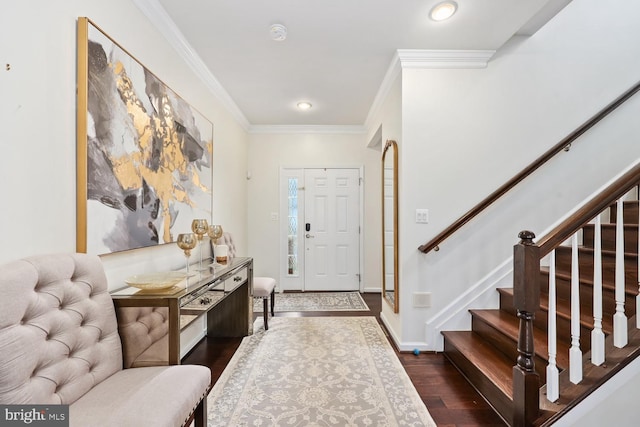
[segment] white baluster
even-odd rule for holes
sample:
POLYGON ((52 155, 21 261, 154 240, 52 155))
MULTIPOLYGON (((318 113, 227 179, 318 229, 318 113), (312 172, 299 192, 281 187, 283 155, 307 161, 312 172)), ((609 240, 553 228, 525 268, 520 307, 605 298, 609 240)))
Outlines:
POLYGON ((547 399, 554 403, 559 397, 559 371, 556 364, 557 344, 556 309, 556 275, 555 250, 553 250, 550 255, 549 278, 549 292, 548 327, 548 342, 549 362, 546 369, 547 387, 547 399))
POLYGON ((624 308, 625 300, 625 279, 624 235, 623 212, 623 202, 621 198, 617 202, 616 237, 615 279, 615 288, 616 310, 614 317, 614 346, 620 348, 625 347, 628 342, 627 329, 627 319, 624 308))
POLYGON ((591 333, 591 360, 594 365, 599 366, 605 361, 605 336, 602 330, 602 261, 601 238, 601 223, 600 214, 595 218, 594 231, 594 251, 593 304, 594 328, 591 333))
POLYGON ((577 384, 582 381, 582 353, 580 347, 580 307, 579 292, 580 282, 578 260, 578 236, 576 232, 572 238, 571 284, 571 347, 569 352, 570 374, 570 382, 577 384))

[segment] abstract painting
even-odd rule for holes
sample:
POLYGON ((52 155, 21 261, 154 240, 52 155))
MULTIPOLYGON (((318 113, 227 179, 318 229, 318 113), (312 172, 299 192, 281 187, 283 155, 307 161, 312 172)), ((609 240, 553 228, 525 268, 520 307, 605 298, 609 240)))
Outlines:
POLYGON ((211 219, 213 198, 212 189, 213 124, 193 108, 88 19, 78 18, 78 137, 77 251, 102 254, 173 242, 178 233, 190 232, 192 219, 198 218, 211 219))

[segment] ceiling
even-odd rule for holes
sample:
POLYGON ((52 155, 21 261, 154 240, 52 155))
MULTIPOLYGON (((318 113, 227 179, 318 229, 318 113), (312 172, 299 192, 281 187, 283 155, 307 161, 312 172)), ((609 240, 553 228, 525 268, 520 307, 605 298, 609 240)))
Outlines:
POLYGON ((436 23, 428 17, 430 9, 440 0, 135 0, 134 1, 245 128, 325 126, 336 127, 364 127, 373 104, 398 49, 435 50, 496 50, 515 34, 531 35, 571 0, 457 0, 459 10, 450 20, 436 23), (283 41, 271 40, 270 27, 274 24, 283 24, 287 29, 287 38, 283 41), (312 103, 312 108, 306 111, 297 110, 296 104, 303 100, 312 103))

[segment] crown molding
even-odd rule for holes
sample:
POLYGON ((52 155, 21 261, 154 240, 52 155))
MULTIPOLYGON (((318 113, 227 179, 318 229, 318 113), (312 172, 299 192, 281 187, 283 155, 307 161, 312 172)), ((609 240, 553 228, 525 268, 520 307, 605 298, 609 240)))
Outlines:
POLYGON ((385 100, 391 88, 393 83, 400 74, 401 68, 398 52, 396 52, 390 64, 384 77, 367 116, 364 123, 365 129, 370 129, 375 125, 373 121, 375 117, 379 112, 382 106, 383 101, 385 100))
POLYGON ((402 69, 438 69, 449 68, 453 69, 464 68, 486 68, 488 61, 492 58, 496 51, 494 50, 422 50, 400 49, 397 52, 402 69))
POLYGON ((363 126, 301 125, 251 125, 247 119, 228 93, 218 81, 189 43, 165 10, 157 0, 131 0, 150 21, 176 51, 179 55, 211 92, 217 98, 244 130, 250 133, 289 133, 357 134, 366 133, 367 129, 371 128, 373 119, 379 111, 393 83, 403 69, 479 68, 486 68, 488 62, 495 53, 495 50, 422 50, 398 49, 395 54, 373 102, 363 126))
POLYGON ((185 62, 200 79, 211 92, 222 104, 246 132, 250 127, 250 123, 241 111, 228 93, 218 81, 189 43, 165 10, 157 0, 131 0, 135 4, 177 52, 185 62))
POLYGON ((352 125, 250 125, 248 131, 251 134, 362 134, 366 133, 366 129, 364 126, 352 125))
POLYGON ((398 49, 394 55, 365 121, 364 125, 366 129, 371 129, 376 124, 372 122, 377 114, 378 114, 383 102, 391 88, 392 84, 403 69, 461 69, 466 68, 471 69, 486 68, 489 61, 495 53, 495 50, 426 50, 398 49))

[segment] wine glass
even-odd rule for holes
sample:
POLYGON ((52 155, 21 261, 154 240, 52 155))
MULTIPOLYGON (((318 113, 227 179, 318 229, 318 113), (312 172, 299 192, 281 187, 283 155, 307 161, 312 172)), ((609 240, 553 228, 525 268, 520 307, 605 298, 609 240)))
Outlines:
POLYGON ((177 238, 177 243, 178 247, 184 251, 186 258, 186 271, 188 276, 189 268, 189 258, 191 254, 191 250, 195 247, 197 243, 197 239, 195 233, 185 233, 183 234, 179 234, 177 238))
MULTIPOLYGON (((211 225, 208 229, 208 235, 214 245, 215 245, 215 241, 220 238, 223 234, 223 230, 221 225, 211 225)), ((212 253, 212 257, 214 262, 214 265, 219 265, 216 260, 214 255, 216 254, 212 253)), ((213 250, 213 245, 212 247, 212 252, 213 250)))
POLYGON ((194 219, 191 226, 193 231, 197 236, 199 246, 200 258, 199 270, 202 270, 202 241, 204 236, 208 231, 208 224, 206 219, 194 219))

